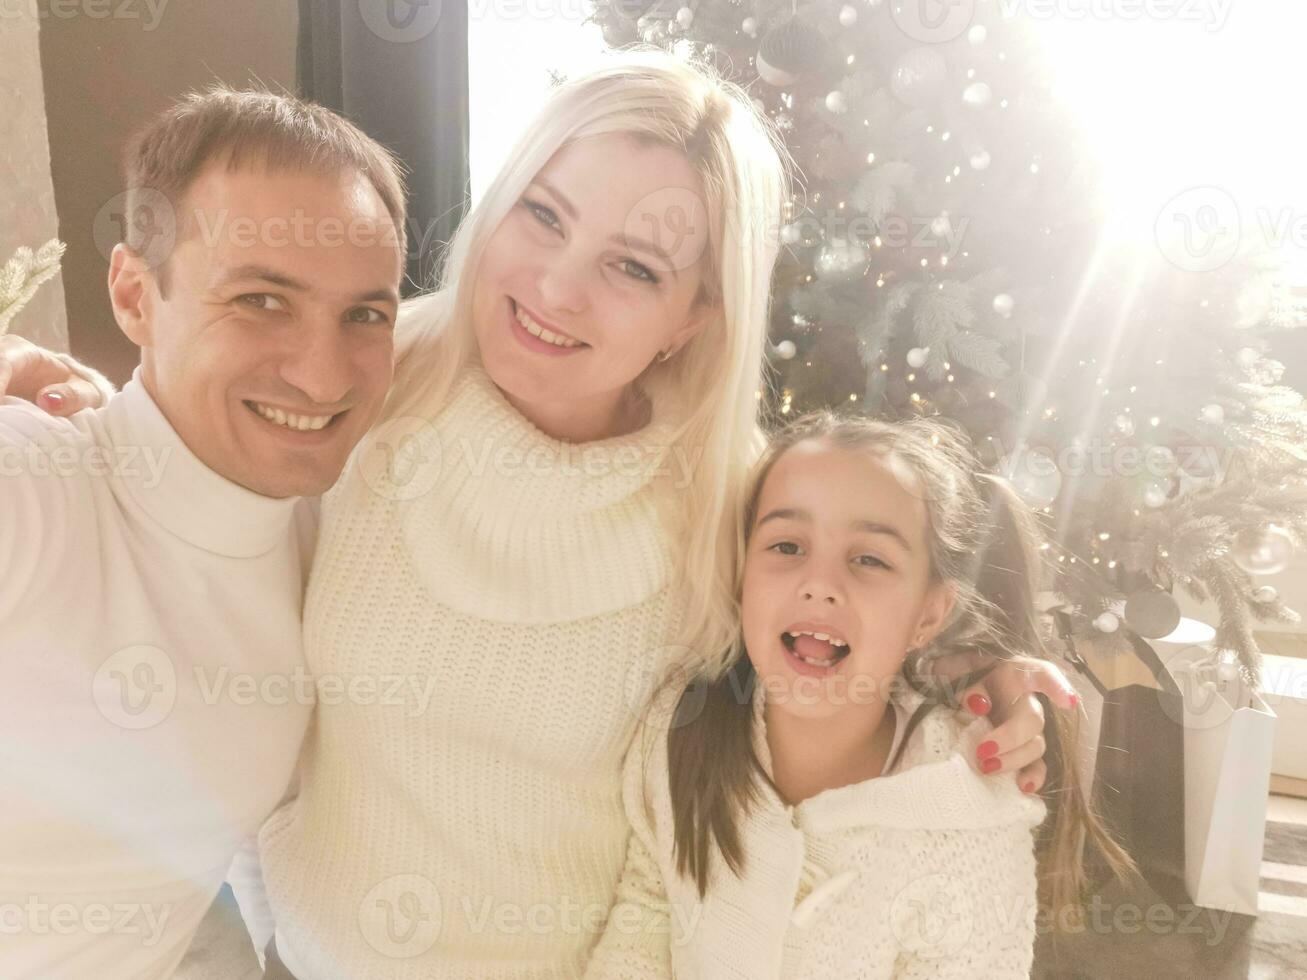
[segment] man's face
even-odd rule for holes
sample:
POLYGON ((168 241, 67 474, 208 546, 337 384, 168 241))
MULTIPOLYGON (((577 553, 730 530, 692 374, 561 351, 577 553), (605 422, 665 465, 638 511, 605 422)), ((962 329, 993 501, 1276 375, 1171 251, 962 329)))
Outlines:
POLYGON ((256 168, 229 173, 225 165, 213 164, 196 178, 179 213, 179 240, 168 261, 163 296, 156 276, 144 276, 140 308, 143 382, 186 444, 211 470, 262 495, 277 497, 319 494, 335 483, 352 448, 378 416, 393 374, 393 331, 403 259, 392 220, 367 178, 351 173, 330 176, 256 168))

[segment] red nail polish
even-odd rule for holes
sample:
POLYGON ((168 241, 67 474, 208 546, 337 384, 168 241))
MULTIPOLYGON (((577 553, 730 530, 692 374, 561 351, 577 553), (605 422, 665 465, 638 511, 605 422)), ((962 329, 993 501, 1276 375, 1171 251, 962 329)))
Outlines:
POLYGON ((1069 695, 1070 705, 1073 709, 1079 706, 1080 699, 1078 694, 1073 693, 1069 695))
POLYGON ((972 713, 979 716, 987 715, 992 707, 990 700, 984 695, 978 693, 974 693, 968 696, 967 701, 968 706, 972 713))
POLYGON ((1022 791, 1028 794, 1033 792, 1034 788, 1034 784, 1032 782, 1028 782, 1022 785, 1022 791))
POLYGON ((57 409, 63 406, 64 397, 61 393, 55 392, 45 392, 40 397, 51 407, 57 409))
POLYGON ((988 740, 981 744, 977 750, 977 759, 984 760, 994 755, 998 752, 998 746, 996 742, 992 740, 988 740))
POLYGON ((981 764, 982 772, 989 774, 994 772, 1001 768, 1002 764, 1001 760, 995 758, 991 758, 986 760, 981 764))

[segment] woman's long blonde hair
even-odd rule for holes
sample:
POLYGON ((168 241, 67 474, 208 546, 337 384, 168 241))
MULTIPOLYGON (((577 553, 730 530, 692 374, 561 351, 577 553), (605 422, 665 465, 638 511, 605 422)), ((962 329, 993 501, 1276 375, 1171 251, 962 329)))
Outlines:
POLYGON ((681 414, 671 450, 692 463, 688 481, 666 506, 684 613, 681 641, 685 650, 717 652, 728 646, 734 625, 732 592, 734 515, 749 469, 765 444, 757 418, 769 313, 771 275, 778 249, 780 216, 788 188, 788 159, 774 131, 743 90, 709 70, 654 49, 631 49, 614 56, 612 64, 559 85, 517 144, 482 199, 461 224, 447 252, 438 290, 403 303, 397 334, 398 363, 386 417, 433 417, 445 403, 454 382, 478 356, 471 317, 474 282, 487 242, 537 174, 560 149, 584 138, 621 133, 681 151, 702 180, 710 226, 702 299, 718 308, 713 320, 666 362, 654 361, 634 383, 681 414))

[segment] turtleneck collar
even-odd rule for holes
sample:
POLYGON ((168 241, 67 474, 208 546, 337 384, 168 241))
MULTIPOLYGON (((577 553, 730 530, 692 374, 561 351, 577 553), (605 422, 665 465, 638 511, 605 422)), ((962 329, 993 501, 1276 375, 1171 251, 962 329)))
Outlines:
POLYGON ((297 498, 274 498, 260 495, 221 476, 201 462, 180 437, 144 386, 139 365, 121 392, 97 412, 117 456, 114 469, 117 485, 147 516, 179 538, 209 552, 235 558, 253 558, 269 552, 286 537, 297 498))
POLYGON ((671 556, 656 505, 656 484, 663 475, 674 481, 688 471, 674 442, 675 418, 665 401, 654 399, 649 424, 628 435, 581 444, 559 441, 542 432, 511 405, 480 364, 473 362, 458 379, 443 410, 414 436, 406 451, 419 469, 412 477, 430 490, 399 504, 409 551, 435 599, 449 606, 489 620, 528 623, 561 621, 613 611, 643 600, 667 582, 671 556))

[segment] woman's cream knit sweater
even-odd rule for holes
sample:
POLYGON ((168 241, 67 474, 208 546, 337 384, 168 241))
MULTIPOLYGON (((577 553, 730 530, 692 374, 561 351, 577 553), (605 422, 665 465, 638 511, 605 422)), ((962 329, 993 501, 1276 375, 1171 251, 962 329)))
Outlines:
POLYGON ((669 585, 672 560, 656 499, 675 478, 671 411, 655 402, 651 423, 632 435, 578 446, 549 439, 515 410, 477 364, 458 380, 447 404, 431 420, 407 419, 380 426, 361 444, 340 484, 324 499, 323 524, 305 610, 305 655, 317 682, 318 706, 301 761, 299 796, 274 814, 259 836, 264 875, 281 957, 301 980, 560 978, 580 975, 614 899, 630 831, 621 802, 621 764, 652 681, 672 652, 681 610, 669 585))

